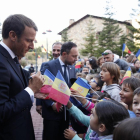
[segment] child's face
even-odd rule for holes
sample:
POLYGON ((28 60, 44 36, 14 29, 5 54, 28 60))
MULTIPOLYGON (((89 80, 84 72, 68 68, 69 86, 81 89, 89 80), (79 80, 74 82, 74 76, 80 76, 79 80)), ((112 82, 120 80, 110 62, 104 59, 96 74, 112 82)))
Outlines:
POLYGON ((82 71, 82 73, 86 73, 85 72, 89 73, 89 69, 87 68, 83 68, 82 71))
POLYGON ((133 65, 137 68, 140 68, 140 61, 136 61, 137 62, 133 65))
POLYGON ((133 99, 133 105, 132 103, 133 112, 137 115, 135 116, 140 117, 140 95, 135 95, 133 99))
POLYGON ((101 60, 100 58, 99 66, 101 67, 104 62, 105 62, 103 57, 101 60))
POLYGON ((92 114, 90 116, 90 128, 95 131, 96 131, 97 133, 99 124, 98 121, 98 117, 95 110, 95 106, 92 110, 92 114))
MULTIPOLYGON (((98 96, 97 95, 93 95, 92 98, 93 99, 98 99, 98 96)), ((98 102, 96 100, 92 100, 92 103, 96 104, 98 102)))
POLYGON ((129 84, 124 85, 123 83, 122 85, 122 89, 120 93, 120 97, 122 102, 126 103, 128 106, 132 104, 133 98, 133 90, 127 85, 129 84))
POLYGON ((96 78, 92 78, 94 79, 91 79, 89 83, 92 89, 96 90, 97 84, 98 82, 96 78))
POLYGON ((109 72, 106 68, 102 68, 100 75, 101 75, 101 80, 105 82, 107 82, 113 79, 109 72))

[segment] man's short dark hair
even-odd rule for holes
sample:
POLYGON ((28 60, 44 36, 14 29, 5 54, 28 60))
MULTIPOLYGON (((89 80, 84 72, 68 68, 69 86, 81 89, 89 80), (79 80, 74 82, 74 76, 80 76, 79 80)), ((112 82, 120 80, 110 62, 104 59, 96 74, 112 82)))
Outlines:
POLYGON ((63 52, 66 52, 68 55, 70 51, 73 47, 77 47, 77 45, 75 43, 71 42, 67 42, 63 44, 61 48, 61 56, 63 52))
POLYGON ((9 33, 10 31, 14 31, 16 34, 19 39, 22 34, 25 28, 25 26, 27 26, 33 28, 34 28, 35 31, 38 31, 37 27, 33 21, 29 18, 21 14, 17 14, 9 16, 5 21, 4 20, 2 31, 2 36, 5 40, 6 39, 9 37, 9 33))

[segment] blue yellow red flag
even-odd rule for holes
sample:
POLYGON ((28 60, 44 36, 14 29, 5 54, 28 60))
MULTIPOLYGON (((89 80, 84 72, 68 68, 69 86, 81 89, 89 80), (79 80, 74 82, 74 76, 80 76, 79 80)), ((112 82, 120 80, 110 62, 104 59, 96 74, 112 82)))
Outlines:
POLYGON ((131 76, 131 67, 128 67, 128 68, 120 84, 124 83, 123 82, 126 78, 130 78, 131 76))
POLYGON ((55 76, 47 69, 46 69, 43 76, 45 79, 45 81, 41 89, 40 90, 41 93, 44 93, 49 94, 50 91, 55 78, 55 76))
POLYGON ((136 54, 137 59, 140 61, 140 48, 136 54))
POLYGON ((42 52, 46 51, 45 52, 47 51, 43 45, 40 47, 42 48, 42 52))
POLYGON ((90 85, 85 82, 85 81, 78 77, 78 78, 75 82, 71 87, 71 89, 73 89, 77 91, 83 96, 85 97, 86 96, 88 92, 91 87, 90 85))
POLYGON ((127 52, 127 53, 131 54, 131 52, 128 48, 124 42, 123 44, 122 52, 123 50, 123 52, 127 52))
POLYGON ((67 105, 68 102, 70 97, 71 92, 64 79, 59 70, 58 71, 58 72, 53 83, 51 90, 49 94, 49 97, 54 100, 64 105, 67 105))
POLYGON ((76 62, 75 67, 76 68, 81 68, 81 59, 80 59, 76 62))

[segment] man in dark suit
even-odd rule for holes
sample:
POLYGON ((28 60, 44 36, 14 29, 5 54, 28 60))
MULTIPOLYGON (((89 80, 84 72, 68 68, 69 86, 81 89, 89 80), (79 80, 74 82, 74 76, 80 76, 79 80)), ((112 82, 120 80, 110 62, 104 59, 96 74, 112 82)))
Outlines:
MULTIPOLYGON (((55 42, 54 44, 53 42, 52 49, 52 53, 53 59, 51 60, 53 60, 57 59, 60 55, 61 47, 62 47, 62 43, 60 42, 55 42)), ((38 99, 36 101, 36 111, 40 114, 42 114, 42 100, 38 99)), ((45 63, 42 63, 40 70, 42 70, 44 66, 44 64, 45 66, 47 62, 43 62, 45 63)))
POLYGON ((23 15, 15 14, 17 15, 12 15, 10 16, 4 21, 3 25, 2 34, 3 40, 0 44, 0 140, 35 140, 34 133, 30 111, 34 97, 42 98, 43 99, 46 97, 39 93, 38 92, 42 85, 43 85, 44 79, 40 72, 39 71, 36 75, 32 76, 31 80, 29 80, 29 84, 27 86, 27 80, 18 61, 18 60, 17 56, 21 58, 21 57, 25 56, 26 52, 30 49, 34 48, 33 42, 36 34, 37 28, 34 22, 30 19, 23 15))
MULTIPOLYGON (((67 111, 66 115, 67 114, 66 122, 64 118, 65 117, 64 112, 64 110, 59 112, 56 111, 56 103, 50 100, 47 100, 42 102, 42 116, 44 119, 44 125, 43 136, 43 140, 65 140, 64 136, 63 134, 65 129, 68 128, 69 124, 69 115, 67 111)), ((57 73, 59 69, 61 73, 64 78, 67 82, 68 86, 71 87, 70 79, 72 78, 76 78, 75 68, 73 65, 77 60, 78 52, 77 45, 71 42, 67 42, 62 45, 60 56, 59 58, 48 62, 49 63, 46 63, 41 71, 42 75, 47 68, 55 77, 57 73)))

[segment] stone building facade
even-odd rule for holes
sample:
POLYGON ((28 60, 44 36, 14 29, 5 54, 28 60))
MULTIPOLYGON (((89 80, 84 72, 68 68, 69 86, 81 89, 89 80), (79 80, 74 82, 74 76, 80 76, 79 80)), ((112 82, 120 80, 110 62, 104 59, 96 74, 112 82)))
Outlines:
MULTIPOLYGON (((95 33, 94 37, 95 36, 97 40, 97 44, 98 44, 98 40, 97 36, 102 30, 104 26, 103 24, 104 20, 100 17, 89 15, 87 15, 83 17, 82 18, 75 22, 74 21, 72 18, 70 21, 70 25, 66 28, 67 30, 68 38, 73 42, 77 44, 78 48, 79 49, 84 48, 84 45, 81 44, 85 44, 85 42, 83 38, 86 37, 86 30, 88 21, 91 20, 94 25, 95 29, 95 33)), ((124 22, 118 21, 118 23, 120 27, 123 31, 121 34, 128 34, 129 32, 129 31, 126 27, 126 25, 131 25, 130 23, 126 22, 124 22)), ((62 35, 62 33, 65 29, 63 30, 57 34, 62 35)))

